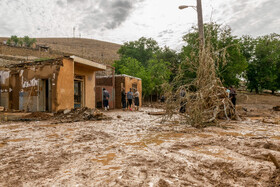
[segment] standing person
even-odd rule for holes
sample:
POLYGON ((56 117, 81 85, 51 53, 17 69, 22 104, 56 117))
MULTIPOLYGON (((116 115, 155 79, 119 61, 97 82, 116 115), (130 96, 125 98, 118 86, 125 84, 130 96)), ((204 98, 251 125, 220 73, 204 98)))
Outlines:
POLYGON ((123 112, 125 110, 126 106, 126 94, 124 88, 122 88, 121 97, 122 106, 123 112))
POLYGON ((127 94, 128 105, 127 108, 128 106, 130 110, 132 110, 131 105, 132 105, 133 93, 131 87, 130 90, 127 94))
POLYGON ((230 87, 229 87, 225 89, 227 90, 226 91, 228 95, 229 98, 230 96, 230 87))
POLYGON ((109 99, 110 95, 108 91, 104 88, 103 89, 103 105, 105 109, 105 110, 109 110, 109 99))
POLYGON ((181 102, 180 103, 180 113, 185 113, 186 109, 186 102, 183 101, 186 94, 186 92, 184 88, 183 87, 180 91, 181 102))
POLYGON ((137 89, 135 89, 134 97, 134 101, 137 112, 139 109, 139 93, 137 89))
POLYGON ((236 103, 236 94, 237 96, 235 89, 234 90, 233 86, 230 87, 230 92, 229 96, 231 100, 232 104, 233 103, 235 109, 236 103))

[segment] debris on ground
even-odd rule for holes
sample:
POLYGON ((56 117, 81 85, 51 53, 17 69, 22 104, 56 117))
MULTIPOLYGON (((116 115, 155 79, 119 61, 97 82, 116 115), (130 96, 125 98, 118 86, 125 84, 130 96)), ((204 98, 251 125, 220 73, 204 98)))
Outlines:
POLYGON ((276 111, 280 111, 280 106, 277 106, 273 107, 273 110, 276 111))
POLYGON ((164 111, 161 111, 157 112, 148 112, 149 115, 166 115, 166 112, 164 111))
POLYGON ((3 112, 5 108, 2 106, 0 106, 0 112, 3 112))
POLYGON ((70 110, 69 109, 63 110, 61 110, 56 113, 55 112, 54 120, 56 120, 60 122, 73 122, 84 121, 103 120, 109 119, 109 118, 97 109, 93 109, 85 107, 83 108, 78 108, 70 110))
POLYGON ((34 112, 32 113, 27 115, 19 119, 21 121, 30 121, 39 120, 37 121, 43 120, 47 120, 53 117, 51 116, 53 115, 43 112, 34 112))

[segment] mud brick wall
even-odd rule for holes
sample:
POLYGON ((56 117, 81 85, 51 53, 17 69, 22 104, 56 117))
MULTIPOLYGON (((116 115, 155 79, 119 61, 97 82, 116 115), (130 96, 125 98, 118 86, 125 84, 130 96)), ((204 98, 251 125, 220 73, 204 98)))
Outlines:
POLYGON ((116 77, 115 80, 115 104, 116 108, 120 109, 121 107, 122 109, 121 98, 121 92, 122 86, 121 88, 122 84, 124 88, 125 86, 125 77, 116 77))
POLYGON ((96 86, 113 86, 112 81, 112 77, 96 77, 96 86))
POLYGON ((8 46, 4 45, 0 45, 0 54, 6 55, 19 56, 26 57, 30 56, 42 58, 56 58, 61 56, 61 54, 58 54, 50 52, 45 52, 34 49, 29 48, 17 47, 8 46))

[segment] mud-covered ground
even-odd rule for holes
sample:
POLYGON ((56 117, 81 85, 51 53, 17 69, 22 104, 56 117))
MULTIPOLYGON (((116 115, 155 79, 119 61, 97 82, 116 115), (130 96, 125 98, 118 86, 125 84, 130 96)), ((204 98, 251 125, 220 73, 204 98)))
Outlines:
POLYGON ((0 124, 0 186, 280 186, 280 173, 276 170, 274 165, 268 157, 269 152, 280 162, 280 112, 273 112, 270 106, 280 101, 279 97, 269 97, 255 103, 255 95, 248 98, 243 99, 239 106, 243 121, 224 122, 222 127, 210 127, 203 129, 197 129, 181 124, 179 116, 165 123, 161 122, 160 116, 152 116, 147 114, 148 111, 155 111, 159 109, 147 108, 142 108, 140 112, 122 111, 118 110, 106 112, 113 119, 105 121, 95 121, 53 124, 51 120, 38 122, 9 122, 0 124))

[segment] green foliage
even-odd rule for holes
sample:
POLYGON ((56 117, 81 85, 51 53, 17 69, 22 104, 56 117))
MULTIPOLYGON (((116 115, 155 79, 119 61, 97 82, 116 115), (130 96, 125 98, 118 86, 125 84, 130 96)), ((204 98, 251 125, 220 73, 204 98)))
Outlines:
POLYGON ((44 58, 39 58, 34 60, 35 62, 39 62, 43 61, 52 60, 54 58, 42 57, 44 58))
POLYGON ((23 41, 20 37, 18 44, 18 45, 22 47, 23 45, 23 41))
POLYGON ((36 39, 34 38, 32 39, 27 36, 24 36, 23 41, 24 41, 24 45, 28 47, 31 47, 35 42, 36 44, 36 39))
POLYGON ((7 44, 8 45, 20 46, 22 47, 23 45, 27 47, 31 47, 35 42, 36 44, 36 40, 35 38, 31 38, 27 36, 22 37, 24 38, 19 38, 15 35, 12 35, 14 36, 10 36, 12 37, 8 39, 7 44))
POLYGON ((142 85, 143 95, 146 96, 153 94, 160 94, 162 90, 162 84, 169 81, 171 74, 171 65, 175 65, 177 62, 176 52, 171 50, 166 47, 163 49, 159 47, 156 41, 150 38, 145 38, 143 37, 138 40, 125 43, 118 52, 120 55, 120 60, 115 61, 114 65, 117 74, 125 74, 141 78, 142 80, 142 85))
POLYGON ((7 45, 11 45, 11 41, 12 42, 10 38, 7 40, 7 45))
POLYGON ((116 61, 114 65, 116 69, 116 73, 120 74, 124 74, 140 78, 142 79, 142 89, 144 96, 152 93, 153 87, 154 85, 151 80, 151 75, 149 71, 147 72, 143 65, 138 60, 131 57, 124 57, 117 61, 116 61))
POLYGON ((14 44, 16 47, 19 41, 19 38, 15 35, 13 35, 12 37, 11 35, 11 40, 14 44))
POLYGON ((280 36, 276 34, 272 34, 260 37, 259 37, 251 42, 253 46, 250 50, 250 60, 248 69, 246 73, 248 81, 248 88, 252 90, 253 88, 257 93, 259 90, 266 89, 271 90, 273 93, 280 88, 280 36))
MULTIPOLYGON (((205 44, 207 47, 210 43, 212 47, 212 53, 215 54, 215 58, 217 75, 219 76, 225 86, 235 85, 237 86, 239 84, 241 75, 247 67, 247 63, 246 59, 243 55, 240 50, 241 49, 240 40, 236 37, 232 35, 230 27, 223 27, 217 24, 212 23, 210 24, 204 24, 206 42, 205 44)), ((183 37, 183 38, 187 43, 187 45, 183 47, 181 55, 180 55, 183 62, 181 68, 186 70, 185 75, 185 79, 192 79, 195 77, 195 73, 191 73, 197 71, 187 62, 192 62, 193 64, 197 64, 197 58, 199 50, 198 33, 197 27, 192 29, 194 30, 183 37), (188 58, 188 61, 184 60, 184 59, 188 58)))

